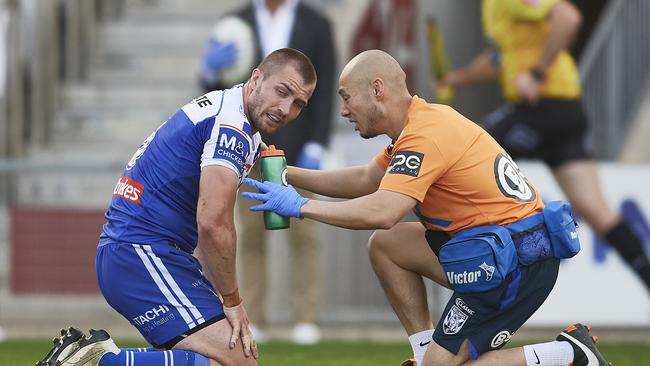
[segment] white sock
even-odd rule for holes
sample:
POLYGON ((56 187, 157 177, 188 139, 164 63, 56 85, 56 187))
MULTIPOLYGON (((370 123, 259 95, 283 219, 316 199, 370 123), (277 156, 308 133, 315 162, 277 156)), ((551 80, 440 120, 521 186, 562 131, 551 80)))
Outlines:
POLYGON ((432 342, 432 338, 434 331, 433 329, 429 329, 411 335, 408 338, 413 351, 414 358, 416 361, 417 365, 422 365, 425 354, 429 344, 432 342))
POLYGON ((574 353, 572 347, 568 342, 562 341, 553 341, 551 342, 532 345, 527 345, 523 347, 527 366, 565 366, 573 362, 574 353))

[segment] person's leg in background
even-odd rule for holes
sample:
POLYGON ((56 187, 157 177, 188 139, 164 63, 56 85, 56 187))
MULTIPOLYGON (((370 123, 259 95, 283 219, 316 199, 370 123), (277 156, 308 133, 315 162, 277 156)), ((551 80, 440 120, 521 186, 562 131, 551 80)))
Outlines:
POLYGON ((541 158, 551 169, 557 182, 578 215, 584 218, 593 230, 617 250, 624 260, 639 276, 650 292, 650 265, 643 247, 643 239, 623 220, 619 214, 607 205, 600 185, 597 162, 585 142, 588 125, 587 119, 579 101, 542 100, 537 106, 519 105, 505 105, 486 117, 484 125, 486 129, 504 148, 513 159, 524 158, 541 158))
MULTIPOLYGON (((299 344, 314 344, 321 340, 320 330, 317 325, 320 296, 320 264, 319 260, 320 244, 317 222, 310 220, 292 220, 289 231, 291 256, 291 279, 292 283, 291 294, 295 323, 291 335, 292 341, 299 344)), ((313 194, 303 190, 297 191, 306 198, 312 198, 313 194)))
MULTIPOLYGON (((264 227, 263 214, 249 211, 252 201, 238 197, 236 206, 237 220, 238 252, 239 268, 241 280, 241 293, 246 305, 248 316, 251 323, 250 329, 257 342, 261 343, 267 340, 266 334, 261 329, 266 322, 267 262, 267 254, 266 231, 264 227)), ((254 168, 250 173, 251 178, 259 180, 261 174, 254 168)), ((241 191, 248 190, 247 186, 242 184, 241 191)))
POLYGON ((624 260, 639 276, 650 292, 650 263, 644 250, 642 240, 621 217, 618 213, 610 209, 603 196, 599 181, 597 162, 590 160, 578 160, 564 163, 553 168, 553 173, 557 181, 578 215, 584 218, 597 234, 606 239, 608 243, 616 249, 624 260))

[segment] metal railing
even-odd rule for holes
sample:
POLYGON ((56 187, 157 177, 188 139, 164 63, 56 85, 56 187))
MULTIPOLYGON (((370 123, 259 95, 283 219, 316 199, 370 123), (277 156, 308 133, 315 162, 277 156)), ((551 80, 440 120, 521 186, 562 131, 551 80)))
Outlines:
POLYGON ((598 159, 616 159, 626 138, 630 123, 649 84, 650 72, 650 43, 646 40, 650 31, 650 24, 647 20, 650 16, 650 2, 646 0, 610 0, 603 12, 596 30, 590 40, 580 61, 580 74, 583 84, 583 101, 591 123, 591 136, 598 159))
POLYGON ((29 147, 46 145, 51 135, 53 119, 59 107, 61 85, 68 82, 77 82, 85 80, 90 57, 90 50, 95 38, 95 31, 98 19, 118 16, 122 0, 113 1, 101 0, 62 0, 52 1, 30 0, 0 0, 0 32, 3 62, 5 81, 0 87, 0 158, 14 158, 23 156, 29 147))

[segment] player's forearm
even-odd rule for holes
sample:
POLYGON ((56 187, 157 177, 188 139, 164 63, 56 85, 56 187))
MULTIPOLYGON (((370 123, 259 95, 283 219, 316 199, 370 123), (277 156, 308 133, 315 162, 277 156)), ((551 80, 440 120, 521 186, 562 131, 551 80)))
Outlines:
POLYGON ((201 252, 202 264, 210 275, 208 277, 222 296, 224 301, 224 305, 231 307, 240 303, 241 299, 239 296, 238 285, 236 273, 236 237, 234 225, 215 225, 207 228, 199 229, 199 248, 201 252))
POLYGON ((582 21, 580 12, 571 4, 565 1, 559 1, 551 11, 549 21, 549 31, 546 38, 546 42, 541 55, 535 67, 535 68, 544 73, 550 67, 559 53, 563 50, 568 49, 571 45, 580 27, 582 21))
POLYGON ((365 174, 365 167, 360 166, 327 170, 310 170, 293 167, 288 167, 288 182, 294 186, 325 196, 337 198, 354 198, 363 196, 371 193, 377 190, 378 186, 372 182, 365 174))
POLYGON ((498 65, 496 65, 489 52, 486 50, 477 55, 468 65, 449 74, 445 79, 446 84, 455 87, 460 87, 485 82, 493 81, 498 77, 499 73, 498 65))

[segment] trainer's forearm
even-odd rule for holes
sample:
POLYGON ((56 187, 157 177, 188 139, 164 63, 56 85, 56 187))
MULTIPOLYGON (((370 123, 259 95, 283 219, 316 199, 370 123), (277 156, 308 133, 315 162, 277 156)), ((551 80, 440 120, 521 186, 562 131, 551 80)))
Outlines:
POLYGON ((379 229, 390 229, 401 217, 396 216, 390 210, 386 210, 384 206, 379 202, 368 199, 368 196, 358 198, 346 201, 338 201, 334 202, 330 201, 311 200, 301 207, 301 214, 306 218, 314 220, 335 226, 350 229, 366 229, 370 230, 379 229))
POLYGON ((320 195, 337 198, 355 198, 367 195, 377 190, 378 186, 378 182, 373 182, 366 172, 366 167, 362 166, 356 166, 329 170, 312 170, 293 167, 288 167, 288 179, 289 183, 296 187, 304 189, 320 195))

